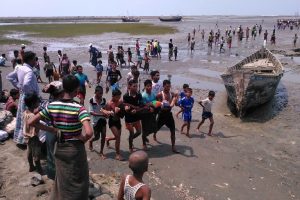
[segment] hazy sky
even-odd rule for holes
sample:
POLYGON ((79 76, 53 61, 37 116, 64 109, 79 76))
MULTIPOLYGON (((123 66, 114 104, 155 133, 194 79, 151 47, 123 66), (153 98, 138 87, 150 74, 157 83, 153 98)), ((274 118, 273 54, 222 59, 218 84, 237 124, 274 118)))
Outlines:
POLYGON ((163 15, 294 15, 300 11, 300 0, 88 0, 82 1, 84 0, 1 0, 1 8, 0 17, 18 16, 113 16, 134 15, 140 16, 163 15))

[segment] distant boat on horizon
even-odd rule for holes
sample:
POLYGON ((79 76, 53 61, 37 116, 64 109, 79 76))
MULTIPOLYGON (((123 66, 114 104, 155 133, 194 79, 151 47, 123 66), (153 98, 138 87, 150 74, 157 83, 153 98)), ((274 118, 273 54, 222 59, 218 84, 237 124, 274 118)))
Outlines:
POLYGON ((130 16, 127 17, 125 16, 121 18, 122 20, 122 22, 139 22, 141 19, 137 17, 128 17, 130 16))
POLYGON ((178 22, 182 20, 182 16, 162 16, 158 18, 161 20, 159 21, 166 22, 178 22))

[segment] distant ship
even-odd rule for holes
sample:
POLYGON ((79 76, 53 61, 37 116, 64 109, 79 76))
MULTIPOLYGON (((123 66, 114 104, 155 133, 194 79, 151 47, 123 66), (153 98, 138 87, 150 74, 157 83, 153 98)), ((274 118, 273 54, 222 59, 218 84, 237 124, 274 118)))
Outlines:
POLYGON ((121 18, 122 20, 122 22, 139 22, 140 20, 140 18, 136 17, 125 17, 125 16, 121 18))
POLYGON ((182 16, 167 16, 165 17, 159 17, 160 21, 165 22, 178 22, 182 20, 182 16))

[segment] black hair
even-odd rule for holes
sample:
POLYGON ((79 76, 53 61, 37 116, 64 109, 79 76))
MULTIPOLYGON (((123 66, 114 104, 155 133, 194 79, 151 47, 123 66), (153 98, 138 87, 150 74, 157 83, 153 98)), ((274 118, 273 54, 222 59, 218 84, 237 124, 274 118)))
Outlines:
POLYGON ((112 91, 112 97, 119 96, 123 93, 119 90, 117 89, 116 89, 112 91))
POLYGON ((209 91, 208 95, 211 96, 215 97, 213 96, 215 96, 215 92, 213 91, 209 91))
POLYGON ((144 81, 144 85, 145 87, 150 84, 152 85, 152 81, 148 79, 144 81))
POLYGON ((16 61, 17 64, 22 64, 22 59, 21 58, 17 58, 16 61))
POLYGON ((103 91, 103 87, 99 85, 98 84, 95 88, 95 92, 102 91, 103 91))
POLYGON ((33 60, 35 60, 36 56, 36 54, 35 53, 31 51, 28 51, 24 53, 24 58, 23 59, 25 63, 27 63, 33 60))
POLYGON ((97 62, 100 64, 102 64, 102 61, 100 60, 97 62))
POLYGON ((189 85, 187 84, 183 84, 183 88, 186 89, 184 88, 189 88, 189 85))
POLYGON ((131 86, 133 84, 137 84, 137 81, 133 79, 132 79, 128 82, 128 86, 131 86))
POLYGON ((43 50, 45 50, 46 52, 47 48, 46 45, 45 47, 44 45, 43 50))
POLYGON ((38 57, 35 57, 35 60, 38 61, 38 57))
POLYGON ((19 94, 19 90, 14 88, 10 90, 10 96, 14 97, 15 96, 18 94, 19 94))
POLYGON ((153 77, 158 73, 160 72, 157 70, 155 70, 150 72, 150 76, 153 77))
POLYGON ((163 86, 168 85, 166 84, 171 84, 171 82, 170 81, 166 79, 166 80, 163 81, 163 86))
POLYGON ((63 88, 66 93, 71 93, 77 90, 77 89, 80 85, 80 83, 77 77, 73 75, 66 75, 63 79, 63 88))
POLYGON ((29 94, 25 96, 24 101, 25 105, 30 109, 34 109, 37 107, 35 106, 39 106, 37 104, 40 100, 37 94, 35 93, 31 93, 33 94, 29 94))
POLYGON ((62 51, 60 50, 58 50, 58 53, 62 53, 62 51))
POLYGON ((192 92, 193 92, 193 89, 188 87, 189 88, 186 88, 187 91, 192 92))
POLYGON ((72 62, 76 67, 77 63, 77 60, 73 60, 72 62))
POLYGON ((13 53, 13 54, 18 56, 19 52, 18 50, 14 50, 13 53))
POLYGON ((77 71, 79 68, 84 68, 80 65, 77 65, 76 67, 77 71))
POLYGON ((3 54, 0 56, 5 57, 6 57, 6 54, 3 54))

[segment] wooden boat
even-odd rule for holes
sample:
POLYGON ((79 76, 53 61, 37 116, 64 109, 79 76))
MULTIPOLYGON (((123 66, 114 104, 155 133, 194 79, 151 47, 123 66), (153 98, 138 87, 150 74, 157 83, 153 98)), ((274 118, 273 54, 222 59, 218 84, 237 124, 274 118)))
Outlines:
POLYGON ((234 110, 238 116, 243 117, 249 109, 258 106, 267 102, 271 100, 275 93, 277 87, 283 74, 283 67, 279 60, 266 48, 261 49, 243 60, 237 64, 227 69, 221 76, 223 80, 228 96, 228 103, 233 106, 234 110))
POLYGON ((159 17, 160 21, 165 22, 177 22, 182 20, 182 16, 167 16, 165 17, 159 17))
POLYGON ((140 18, 136 17, 125 17, 125 16, 121 18, 122 20, 122 22, 139 22, 140 20, 140 18))

